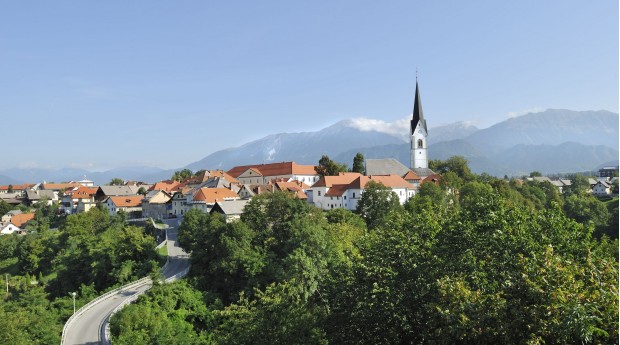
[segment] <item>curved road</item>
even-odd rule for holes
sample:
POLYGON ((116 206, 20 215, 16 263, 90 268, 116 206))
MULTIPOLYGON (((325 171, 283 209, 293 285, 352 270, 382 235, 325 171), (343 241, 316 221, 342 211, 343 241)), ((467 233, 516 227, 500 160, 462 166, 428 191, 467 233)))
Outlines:
MULTIPOLYGON (((101 326, 113 310, 127 299, 150 288, 153 284, 149 281, 137 286, 120 291, 97 303, 74 320, 67 329, 64 344, 100 344, 100 334, 101 326)), ((168 264, 162 273, 166 279, 170 278, 188 268, 189 264, 189 257, 179 246, 177 239, 177 231, 180 220, 174 219, 165 221, 171 227, 167 231, 168 264)))

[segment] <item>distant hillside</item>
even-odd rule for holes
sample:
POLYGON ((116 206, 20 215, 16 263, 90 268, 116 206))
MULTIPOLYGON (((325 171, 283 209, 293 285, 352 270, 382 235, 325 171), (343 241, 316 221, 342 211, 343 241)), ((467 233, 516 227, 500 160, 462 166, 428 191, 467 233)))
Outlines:
POLYGON ((238 147, 219 151, 209 155, 197 162, 187 165, 190 170, 209 169, 229 169, 238 165, 255 164, 288 161, 295 161, 301 164, 315 164, 323 154, 328 154, 334 156, 341 152, 355 148, 362 148, 382 145, 403 143, 402 140, 392 135, 375 131, 364 131, 351 127, 351 122, 346 120, 316 132, 288 133, 274 134, 238 147))
MULTIPOLYGON (((152 175, 164 171, 163 169, 151 167, 140 166, 136 167, 130 167, 118 168, 102 172, 92 172, 82 169, 70 169, 72 168, 53 170, 39 169, 35 168, 29 169, 8 169, 0 172, 8 178, 13 180, 13 183, 37 183, 45 181, 48 182, 56 182, 77 181, 86 178, 93 181, 96 185, 102 185, 108 183, 114 178, 120 178, 124 180, 132 180, 145 181, 140 179, 146 175, 152 175)), ((152 182, 156 180, 146 182, 152 182)))
POLYGON ((488 128, 477 131, 465 139, 480 149, 490 153, 518 145, 557 145, 567 142, 577 142, 584 145, 602 145, 618 149, 618 131, 619 121, 618 114, 606 111, 577 111, 554 109, 550 109, 543 112, 528 114, 503 121, 488 128))

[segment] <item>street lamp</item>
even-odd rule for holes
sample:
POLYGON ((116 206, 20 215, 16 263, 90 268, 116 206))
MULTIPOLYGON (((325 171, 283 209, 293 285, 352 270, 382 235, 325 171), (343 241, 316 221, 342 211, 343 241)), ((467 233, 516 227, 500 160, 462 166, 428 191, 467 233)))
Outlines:
POLYGON ((75 303, 76 292, 72 292, 71 294, 73 298, 73 314, 75 314, 76 308, 76 301, 75 303))

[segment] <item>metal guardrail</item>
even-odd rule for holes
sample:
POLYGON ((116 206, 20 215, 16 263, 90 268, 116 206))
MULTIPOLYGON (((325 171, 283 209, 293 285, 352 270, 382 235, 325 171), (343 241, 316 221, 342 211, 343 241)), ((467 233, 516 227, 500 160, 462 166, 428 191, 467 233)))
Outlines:
POLYGON ((93 307, 103 300, 112 295, 124 289, 132 288, 140 285, 146 282, 151 280, 150 277, 145 277, 135 281, 127 284, 115 289, 109 291, 103 294, 92 300, 83 306, 70 317, 64 325, 62 334, 61 339, 61 345, 65 345, 66 334, 68 327, 80 316, 85 312, 93 307))
MULTIPOLYGON (((110 330, 109 319, 115 314, 122 309, 127 305, 134 302, 136 300, 142 295, 147 292, 150 287, 145 290, 137 292, 137 293, 123 301, 123 302, 116 307, 109 313, 106 316, 102 321, 99 328, 100 331, 99 338, 102 345, 111 345, 110 338, 110 330)), ((152 281, 148 281, 152 285, 152 281)))

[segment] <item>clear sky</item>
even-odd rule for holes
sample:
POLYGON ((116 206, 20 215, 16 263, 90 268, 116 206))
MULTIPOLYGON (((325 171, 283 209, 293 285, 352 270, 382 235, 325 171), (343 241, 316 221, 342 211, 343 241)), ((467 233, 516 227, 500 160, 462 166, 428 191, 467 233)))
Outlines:
POLYGON ((104 169, 138 164, 177 169, 222 148, 237 146, 272 133, 317 130, 343 119, 363 117, 393 122, 411 114, 417 67, 425 115, 430 127, 460 121, 470 121, 482 128, 516 115, 548 108, 618 111, 618 0, 445 1, 39 1, 2 1, 0 8, 0 116, 5 147, 0 162, 0 169, 20 167, 104 169))

